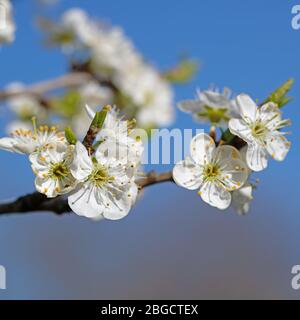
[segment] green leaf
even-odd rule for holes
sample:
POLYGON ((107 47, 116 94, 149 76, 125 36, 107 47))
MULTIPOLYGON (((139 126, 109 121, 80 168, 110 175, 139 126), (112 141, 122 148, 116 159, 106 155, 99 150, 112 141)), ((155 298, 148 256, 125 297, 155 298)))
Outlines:
POLYGON ((293 85, 294 81, 293 79, 290 79, 285 82, 268 96, 268 98, 263 101, 261 105, 262 105, 268 102, 273 102, 277 104, 280 108, 288 103, 292 98, 287 96, 288 93, 293 85))
POLYGON ((196 60, 190 59, 182 59, 176 66, 171 69, 164 72, 163 75, 164 78, 169 81, 176 84, 182 84, 191 81, 191 80, 199 70, 199 64, 196 60))
POLYGON ((111 108, 112 107, 108 105, 108 106, 103 107, 101 111, 97 112, 96 113, 93 120, 91 125, 99 129, 101 129, 103 126, 104 122, 106 118, 107 113, 111 108))
POLYGON ((70 118, 74 116, 79 112, 81 104, 81 97, 78 91, 72 90, 71 90, 66 93, 60 97, 56 98, 52 101, 52 103, 56 112, 63 116, 67 118, 70 118))
POLYGON ((66 127, 65 130, 65 136, 67 140, 70 144, 75 145, 77 141, 77 138, 75 134, 71 128, 72 127, 66 127))

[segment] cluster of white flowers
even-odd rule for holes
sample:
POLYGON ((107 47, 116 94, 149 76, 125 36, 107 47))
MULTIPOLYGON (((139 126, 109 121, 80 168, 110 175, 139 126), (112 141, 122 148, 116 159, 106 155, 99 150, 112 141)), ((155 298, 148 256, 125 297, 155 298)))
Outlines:
POLYGON ((259 107, 247 94, 241 94, 231 101, 226 94, 210 91, 200 92, 197 100, 189 100, 178 103, 180 109, 191 113, 198 119, 204 120, 214 125, 228 126, 231 134, 240 138, 243 146, 241 152, 222 139, 217 147, 213 138, 206 134, 199 134, 192 139, 190 150, 191 157, 177 163, 173 170, 173 178, 178 185, 191 190, 199 189, 199 194, 205 202, 220 209, 226 209, 231 205, 241 214, 245 214, 249 209, 249 204, 252 199, 252 193, 254 185, 249 182, 250 173, 260 171, 266 168, 269 156, 279 161, 284 160, 290 148, 290 142, 284 137, 287 133, 280 130, 285 126, 290 124, 290 120, 282 120, 279 107, 274 102, 268 102, 259 107))
POLYGON ((118 90, 118 99, 126 100, 124 113, 134 114, 139 124, 145 127, 160 126, 168 125, 172 122, 174 115, 172 106, 173 104, 173 93, 169 84, 152 65, 148 64, 119 27, 111 27, 98 23, 90 18, 83 10, 72 8, 63 15, 60 23, 56 26, 54 34, 56 34, 64 51, 70 53, 79 55, 89 61, 94 72, 101 74, 101 77, 106 77, 111 81, 118 90))
POLYGON ((0 44, 3 43, 9 43, 14 41, 15 35, 15 28, 16 30, 15 24, 13 18, 13 12, 12 14, 13 9, 10 0, 0 0, 0 44))
MULTIPOLYGON (((61 195, 67 194, 69 206, 76 214, 98 220, 104 218, 114 220, 119 219, 127 215, 137 198, 138 188, 135 181, 137 177, 143 151, 143 145, 140 139, 133 137, 132 124, 118 117, 117 109, 107 107, 104 113, 104 122, 92 148, 87 148, 79 141, 69 141, 68 137, 64 132, 60 132, 54 127, 41 126, 37 128, 34 121, 34 131, 21 129, 14 131, 10 137, 0 138, 0 148, 9 151, 29 155, 33 171, 36 175, 35 184, 37 191, 51 198, 61 195)), ((96 114, 88 107, 86 107, 91 117, 96 118, 96 114)))

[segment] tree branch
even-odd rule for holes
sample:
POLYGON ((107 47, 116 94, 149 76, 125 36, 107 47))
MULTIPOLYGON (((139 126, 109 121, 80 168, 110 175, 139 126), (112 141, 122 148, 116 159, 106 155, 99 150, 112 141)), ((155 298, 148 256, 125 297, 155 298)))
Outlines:
MULTIPOLYGON (((58 215, 71 212, 71 210, 65 197, 61 196, 54 198, 48 198, 43 194, 36 192, 23 196, 13 201, 5 203, 0 204, 0 215, 3 215, 17 213, 25 213, 34 212, 49 211, 54 213, 58 215)), ((147 174, 145 178, 140 179, 137 183, 140 190, 148 186, 160 183, 167 182, 172 182, 173 180, 171 171, 159 174, 152 171, 147 174)))
POLYGON ((20 90, 7 90, 0 91, 0 100, 4 100, 7 99, 26 94, 27 95, 31 95, 36 96, 43 99, 43 94, 56 89, 82 85, 91 80, 95 78, 92 75, 86 72, 71 72, 71 73, 52 79, 27 86, 20 90))

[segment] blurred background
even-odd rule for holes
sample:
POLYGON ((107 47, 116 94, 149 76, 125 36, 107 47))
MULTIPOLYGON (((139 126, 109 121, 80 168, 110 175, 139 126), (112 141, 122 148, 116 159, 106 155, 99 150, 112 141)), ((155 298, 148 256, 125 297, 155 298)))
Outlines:
MULTIPOLYGON (((55 18, 71 7, 81 7, 90 14, 122 28, 148 60, 162 70, 176 63, 179 54, 186 53, 200 60, 201 70, 191 83, 175 87, 175 101, 194 97, 196 87, 205 89, 211 84, 230 87, 235 93, 245 92, 260 100, 264 99, 270 92, 290 77, 296 81, 291 94, 295 99, 283 109, 285 116, 292 119, 292 148, 286 160, 282 163, 271 161, 268 169, 259 174, 261 182, 255 192, 250 212, 242 218, 232 210, 221 212, 204 204, 196 194, 169 183, 153 186, 145 191, 142 198, 125 219, 115 222, 107 221, 96 223, 74 215, 56 216, 50 213, 19 214, 0 217, 0 263, 7 269, 7 290, 0 290, 0 299, 249 299, 300 299, 300 292, 291 288, 291 267, 300 263, 299 164, 300 93, 299 89, 300 61, 300 32, 291 28, 292 8, 298 1, 260 0, 244 1, 233 0, 221 1, 196 0, 176 1, 95 1, 62 0, 47 9, 55 18)), ((0 87, 17 80, 28 84, 65 74, 67 61, 58 49, 50 50, 42 46, 42 36, 35 23, 35 17, 46 9, 33 1, 15 0, 14 6, 17 29, 15 42, 0 49, 0 87)), ((0 180, 0 199, 8 199, 34 191, 33 176, 27 158, 1 151, 0 180)), ((171 128, 198 128, 190 116, 176 110, 176 119, 171 128)), ((0 109, 0 132, 3 137, 10 116, 3 105, 0 109)), ((171 168, 158 165, 150 168, 159 171, 171 168)))

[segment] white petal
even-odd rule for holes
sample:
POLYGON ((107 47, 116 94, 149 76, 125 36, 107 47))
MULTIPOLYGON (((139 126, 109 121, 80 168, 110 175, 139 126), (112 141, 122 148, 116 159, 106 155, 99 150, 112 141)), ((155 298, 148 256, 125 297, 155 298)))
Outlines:
POLYGON ((289 151, 291 145, 289 141, 283 135, 278 132, 274 132, 267 137, 266 142, 267 146, 266 147, 268 152, 275 160, 279 161, 283 161, 289 151))
POLYGON ((90 107, 89 106, 88 104, 85 104, 85 109, 90 119, 93 120, 95 116, 96 112, 90 107))
POLYGON ((250 142, 254 140, 250 127, 248 126, 244 120, 240 119, 233 119, 229 120, 229 129, 232 134, 236 135, 247 142, 250 142))
POLYGON ((241 116, 245 119, 254 122, 256 118, 256 114, 257 106, 255 102, 251 99, 251 97, 245 94, 240 94, 236 99, 238 106, 240 110, 241 116))
POLYGON ((210 161, 212 156, 212 154, 215 149, 215 143, 213 139, 208 135, 203 133, 200 133, 193 138, 191 142, 190 149, 190 153, 193 160, 198 164, 202 165, 210 161))
POLYGON ((228 208, 231 202, 231 194, 225 189, 223 185, 222 185, 217 182, 216 183, 212 182, 205 182, 202 186, 199 193, 204 201, 212 206, 217 208, 223 210, 228 208))
POLYGON ((97 202, 96 195, 97 189, 90 184, 80 185, 69 195, 68 199, 68 203, 73 212, 80 216, 84 216, 90 218, 97 218, 103 214, 104 208, 103 204, 97 202))
MULTIPOLYGON (((9 137, 5 137, 0 139, 0 149, 2 149, 6 151, 14 152, 18 152, 17 151, 15 148, 15 139, 9 137)), ((19 153, 21 153, 20 151, 19 153)))
POLYGON ((74 159, 72 164, 70 168, 72 174, 76 179, 80 181, 84 181, 90 174, 92 172, 93 164, 91 159, 88 154, 87 150, 83 145, 81 142, 77 142, 76 145, 74 153, 74 159))
POLYGON ((112 220, 118 220, 125 217, 129 212, 132 206, 135 201, 137 193, 137 188, 132 185, 126 191, 121 194, 116 196, 110 192, 106 192, 106 194, 102 196, 103 201, 104 199, 104 204, 105 208, 103 212, 103 216, 107 219, 112 220))
POLYGON ((199 188, 202 182, 201 173, 202 169, 191 160, 188 156, 185 160, 179 162, 174 166, 173 171, 173 178, 177 185, 181 186, 190 190, 195 190, 199 188))
POLYGON ((253 143, 248 145, 247 153, 246 155, 247 163, 250 169, 254 171, 261 171, 267 167, 268 157, 267 153, 265 148, 256 143, 253 143))
POLYGON ((238 212, 238 214, 242 215, 246 214, 249 210, 250 206, 250 202, 251 202, 253 198, 252 193, 253 189, 251 185, 248 183, 238 190, 237 190, 232 193, 232 205, 234 209, 238 212))
POLYGON ((227 96, 222 93, 206 90, 208 91, 203 91, 199 94, 199 98, 203 104, 204 105, 208 106, 215 109, 223 108, 227 109, 229 107, 230 103, 230 102, 227 96))
POLYGON ((40 177, 36 177, 35 181, 35 185, 38 192, 45 194, 48 198, 52 198, 57 196, 58 195, 56 182, 52 179, 48 178, 42 179, 40 177))
POLYGON ((184 112, 191 113, 196 113, 201 112, 202 108, 202 103, 196 100, 186 100, 179 102, 177 105, 180 110, 184 112))

